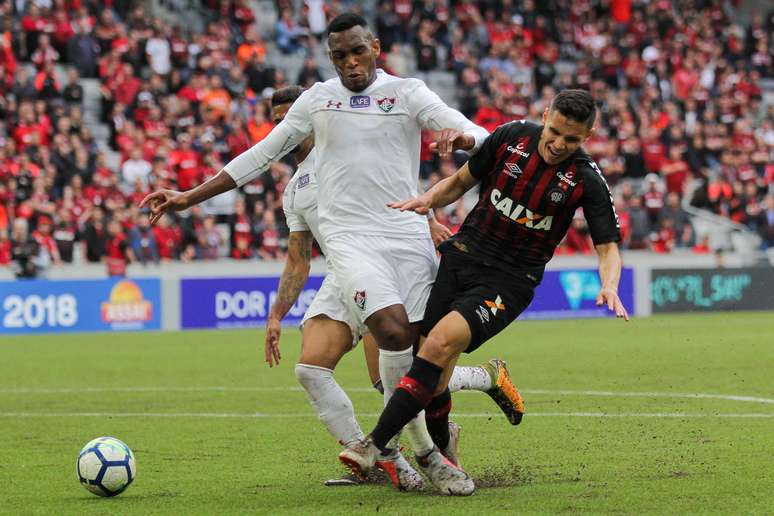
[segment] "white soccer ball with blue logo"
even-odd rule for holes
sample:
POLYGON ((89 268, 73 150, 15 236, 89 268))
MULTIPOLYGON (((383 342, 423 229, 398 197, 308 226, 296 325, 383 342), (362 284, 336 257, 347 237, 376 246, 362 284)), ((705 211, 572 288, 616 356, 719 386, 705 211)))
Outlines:
POLYGON ((116 496, 125 490, 133 481, 136 475, 136 464, 134 454, 126 444, 114 437, 99 437, 86 444, 80 452, 76 464, 76 470, 80 483, 89 491, 96 495, 106 497, 116 496))

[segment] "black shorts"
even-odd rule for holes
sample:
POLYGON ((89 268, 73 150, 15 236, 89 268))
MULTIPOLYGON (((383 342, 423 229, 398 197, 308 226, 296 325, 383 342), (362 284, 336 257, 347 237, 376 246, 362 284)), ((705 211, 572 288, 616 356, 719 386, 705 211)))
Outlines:
POLYGON ((422 335, 427 336, 435 325, 445 316, 452 311, 458 311, 466 320, 471 330, 471 341, 465 352, 469 353, 503 330, 523 312, 533 299, 534 290, 538 283, 534 275, 524 271, 507 272, 482 263, 447 244, 442 257, 437 275, 428 300, 421 328, 422 335))

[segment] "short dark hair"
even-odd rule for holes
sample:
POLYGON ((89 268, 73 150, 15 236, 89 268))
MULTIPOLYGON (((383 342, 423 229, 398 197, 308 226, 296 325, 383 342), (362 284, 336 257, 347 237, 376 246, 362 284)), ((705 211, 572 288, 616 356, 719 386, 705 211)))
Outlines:
POLYGON ((288 86, 275 91, 272 95, 271 100, 271 106, 274 107, 280 104, 291 103, 298 99, 304 90, 301 86, 288 86))
POLYGON ((351 12, 346 13, 343 13, 335 17, 328 25, 327 30, 328 35, 334 33, 343 32, 356 26, 360 26, 368 30, 368 22, 361 16, 351 12))
POLYGON ((550 110, 556 110, 566 117, 577 122, 585 124, 589 128, 593 127, 596 117, 596 106, 593 97, 588 91, 580 89, 565 89, 555 96, 551 103, 550 110))

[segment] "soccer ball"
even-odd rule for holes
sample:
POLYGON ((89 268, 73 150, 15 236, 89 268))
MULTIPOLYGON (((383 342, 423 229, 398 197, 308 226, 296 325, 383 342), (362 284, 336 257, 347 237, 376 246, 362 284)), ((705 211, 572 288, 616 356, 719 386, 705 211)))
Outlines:
POLYGON ((79 453, 76 463, 76 470, 80 483, 89 491, 96 495, 106 497, 116 496, 125 490, 133 481, 136 475, 136 466, 134 454, 126 444, 114 437, 99 437, 87 443, 79 453))

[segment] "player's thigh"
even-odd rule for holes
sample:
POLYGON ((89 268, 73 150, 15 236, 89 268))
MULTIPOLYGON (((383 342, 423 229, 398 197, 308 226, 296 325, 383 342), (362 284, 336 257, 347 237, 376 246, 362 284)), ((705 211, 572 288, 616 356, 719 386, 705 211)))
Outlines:
POLYGON ((372 315, 382 309, 393 305, 404 304, 397 287, 398 282, 394 267, 384 252, 382 239, 358 235, 347 235, 331 238, 327 243, 330 262, 336 282, 349 309, 358 324, 362 324, 372 315))
POLYGON ((302 322, 302 355, 300 361, 312 365, 333 368, 343 354, 356 345, 361 333, 359 325, 354 320, 348 307, 344 301, 333 276, 329 274, 326 277, 306 313, 302 322), (325 361, 327 364, 306 362, 308 360, 325 361))
POLYGON ((422 321, 425 311, 438 270, 438 260, 435 248, 431 239, 409 239, 398 241, 392 256, 393 263, 397 274, 398 288, 411 323, 422 321))
POLYGON ((459 356, 469 345, 471 338, 471 332, 468 322, 459 312, 451 311, 442 318, 433 328, 423 342, 419 351, 418 356, 446 370, 449 365, 453 365, 459 356))
MULTIPOLYGON (((470 341, 464 352, 469 353, 476 349, 503 330, 525 310, 533 298, 535 285, 526 275, 490 271, 481 273, 478 277, 477 284, 466 290, 452 303, 452 309, 457 312, 467 321, 470 332, 470 341)), ((471 275, 476 274, 475 270, 470 272, 471 275)))
POLYGON ((345 353, 352 349, 352 334, 348 325, 340 321, 335 320, 323 315, 317 315, 305 321, 302 330, 302 348, 299 363, 327 368, 333 370, 345 353))

